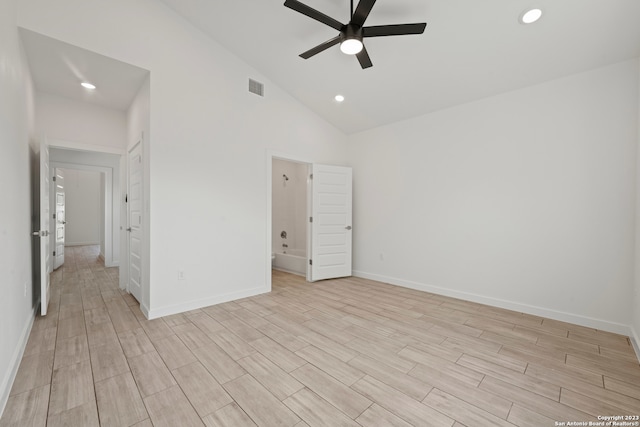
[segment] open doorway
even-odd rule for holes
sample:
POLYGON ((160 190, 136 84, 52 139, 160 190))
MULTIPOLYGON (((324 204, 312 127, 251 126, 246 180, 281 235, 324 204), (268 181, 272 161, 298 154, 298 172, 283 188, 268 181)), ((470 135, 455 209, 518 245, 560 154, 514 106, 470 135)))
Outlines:
POLYGON ((55 261, 54 270, 64 264, 64 251, 66 247, 87 246, 94 246, 99 247, 99 257, 104 263, 105 259, 105 233, 106 181, 105 172, 70 168, 55 168, 56 181, 52 184, 56 189, 60 187, 60 177, 64 177, 64 191, 62 195, 57 189, 52 202, 55 206, 51 211, 55 213, 54 221, 57 225, 54 235, 55 243, 53 256, 55 261), (64 211, 64 216, 60 215, 64 211))
POLYGON ((62 170, 65 177, 65 246, 97 245, 100 249, 100 255, 106 267, 118 267, 120 263, 120 196, 121 188, 120 169, 121 155, 113 153, 95 152, 63 148, 61 140, 50 146, 50 169, 62 170))
POLYGON ((291 272, 305 277, 308 282, 352 275, 352 171, 350 167, 317 164, 272 153, 268 153, 267 166, 267 218, 268 224, 267 247, 268 261, 266 275, 266 282, 270 291, 272 287, 272 269, 291 272))
POLYGON ((309 182, 309 164, 274 158, 272 164, 272 269, 279 270, 307 277, 308 255, 308 216, 309 202, 308 198, 309 182))

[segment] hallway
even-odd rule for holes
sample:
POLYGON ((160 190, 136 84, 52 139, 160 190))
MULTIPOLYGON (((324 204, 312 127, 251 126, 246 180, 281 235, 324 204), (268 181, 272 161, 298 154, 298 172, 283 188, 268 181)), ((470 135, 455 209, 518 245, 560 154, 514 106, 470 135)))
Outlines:
POLYGON ((123 351, 118 342, 118 333, 124 334, 132 324, 139 328, 137 317, 144 319, 136 299, 118 287, 118 268, 105 268, 99 257, 99 246, 66 247, 64 265, 51 274, 51 297, 48 314, 44 317, 37 316, 4 414, 0 425, 25 425, 28 419, 34 425, 97 425, 96 396, 104 395, 100 386, 94 392, 94 383, 118 373, 129 371, 123 351))

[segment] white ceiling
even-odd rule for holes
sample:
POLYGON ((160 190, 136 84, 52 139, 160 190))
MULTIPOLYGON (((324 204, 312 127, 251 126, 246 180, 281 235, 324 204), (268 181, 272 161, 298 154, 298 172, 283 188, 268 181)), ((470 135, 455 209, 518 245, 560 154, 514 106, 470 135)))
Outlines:
POLYGON ((126 111, 147 76, 148 71, 140 68, 45 36, 25 29, 20 28, 20 35, 26 53, 34 83, 38 91, 49 93, 91 103, 118 110, 126 111), (92 91, 85 89, 79 85, 85 80, 96 85, 97 89, 92 91))
MULTIPOLYGON (((628 59, 640 57, 640 0, 378 0, 365 25, 428 22, 424 35, 364 39, 373 63, 373 68, 362 70, 355 58, 341 54, 338 45, 307 60, 300 59, 299 54, 338 34, 335 30, 283 6, 284 0, 160 0, 328 121, 347 133, 352 133, 628 59), (520 15, 527 7, 543 8, 544 14, 539 22, 526 26, 517 22, 520 15), (347 99, 339 105, 333 99, 339 92, 347 99)), ((148 71, 21 29, 21 35, 38 90, 126 110, 148 71), (89 75, 100 89, 91 95, 80 88, 78 82, 89 75)), ((349 0, 301 0, 306 4, 342 22, 349 21, 349 0)))
MULTIPOLYGON (((373 64, 372 68, 361 70, 356 58, 343 55, 336 46, 307 60, 300 59, 299 54, 337 35, 335 30, 283 6, 284 0, 161 0, 169 6, 337 127, 348 134, 590 69, 640 56, 640 0, 377 0, 367 21, 367 25, 428 22, 424 35, 364 39, 373 64), (534 6, 543 9, 544 15, 537 23, 527 26, 519 23, 518 18, 525 9, 534 6), (332 100, 340 92, 347 99, 339 106, 332 100)), ((344 23, 349 19, 349 0, 300 0, 305 4, 344 23)))

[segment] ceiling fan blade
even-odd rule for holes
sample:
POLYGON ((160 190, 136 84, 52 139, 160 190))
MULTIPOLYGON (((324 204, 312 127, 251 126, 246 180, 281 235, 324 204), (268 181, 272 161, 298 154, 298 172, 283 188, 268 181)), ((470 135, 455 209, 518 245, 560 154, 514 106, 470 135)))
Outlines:
POLYGON ((416 23, 412 24, 408 24, 386 25, 363 27, 363 37, 395 36, 400 35, 422 34, 425 30, 427 23, 416 23))
POLYGON ((338 21, 308 6, 296 0, 285 0, 284 6, 292 9, 326 25, 327 25, 339 31, 343 28, 344 25, 338 21))
POLYGON ((340 35, 339 35, 299 55, 299 56, 305 59, 308 59, 313 56, 339 43, 341 39, 340 35))
POLYGON ((369 68, 373 65, 367 51, 364 45, 362 49, 356 56, 363 70, 364 69, 369 68))
POLYGON ((357 7, 352 16, 351 23, 355 25, 360 27, 364 25, 364 23, 376 1, 377 0, 360 0, 357 7))

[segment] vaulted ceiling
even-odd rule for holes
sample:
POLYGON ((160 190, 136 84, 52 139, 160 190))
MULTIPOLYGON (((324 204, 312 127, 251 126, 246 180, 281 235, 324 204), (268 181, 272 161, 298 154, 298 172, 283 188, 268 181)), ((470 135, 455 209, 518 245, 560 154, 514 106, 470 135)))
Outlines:
MULTIPOLYGON (((373 68, 362 70, 356 59, 342 54, 337 46, 306 60, 297 55, 338 34, 335 30, 283 6, 283 0, 244 0, 222 1, 198 0, 162 0, 181 15, 235 53, 337 127, 351 133, 593 68, 640 56, 640 0, 377 0, 366 25, 377 25, 427 21, 424 35, 365 39, 365 44, 373 62, 373 68), (519 23, 521 13, 529 7, 540 7, 545 14, 536 24, 526 25, 519 23), (346 101, 336 106, 334 95, 343 94, 346 101)), ((342 22, 348 21, 350 11, 349 0, 301 0, 307 5, 342 22)))
MULTIPOLYGON (((335 46, 307 60, 300 58, 299 54, 337 35, 337 31, 283 6, 284 0, 157 0, 161 1, 325 119, 348 134, 438 110, 640 56, 640 0, 377 0, 367 21, 367 26, 427 21, 428 25, 423 35, 364 39, 374 67, 363 70, 354 57, 345 55, 335 46), (542 8, 544 14, 538 22, 528 25, 520 24, 519 18, 523 11, 532 7, 542 8), (334 99, 335 94, 343 94, 345 101, 338 104, 334 99)), ((301 0, 307 5, 342 22, 349 21, 349 0, 301 0)), ((47 51, 27 42, 27 55, 43 58, 47 51)), ((36 86, 43 85, 46 77, 35 74, 36 86)), ((134 69, 132 79, 140 78, 134 69)))

